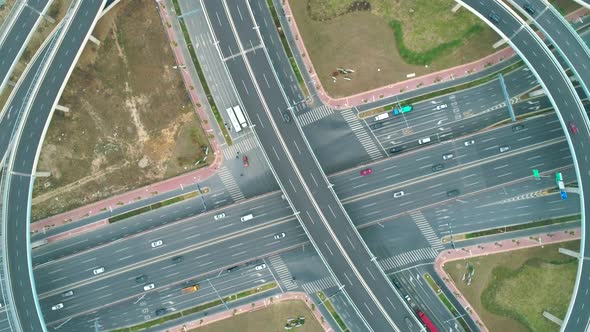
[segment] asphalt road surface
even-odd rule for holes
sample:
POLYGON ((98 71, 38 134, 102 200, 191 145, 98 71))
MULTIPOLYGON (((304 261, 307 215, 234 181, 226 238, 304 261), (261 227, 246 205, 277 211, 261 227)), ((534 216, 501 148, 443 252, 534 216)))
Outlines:
MULTIPOLYGON (((553 95, 553 102, 563 127, 566 132, 571 122, 579 128, 578 133, 569 135, 568 141, 574 157, 574 163, 577 163, 578 183, 580 189, 583 193, 585 188, 590 186, 590 162, 585 146, 590 140, 590 124, 578 97, 573 90, 568 78, 561 67, 550 57, 550 53, 544 48, 530 29, 522 29, 521 22, 517 20, 502 7, 495 2, 488 2, 484 3, 473 0, 468 0, 464 2, 485 18, 491 12, 495 12, 500 16, 500 21, 497 26, 505 36, 510 36, 510 41, 515 48, 521 51, 523 55, 533 68, 537 69, 537 74, 541 84, 553 95)), ((590 323, 590 307, 584 305, 585 298, 582 294, 590 290, 590 266, 583 263, 585 259, 579 259, 578 276, 568 314, 565 318, 566 330, 571 331, 587 330, 590 323)), ((582 202, 582 231, 586 230, 584 211, 590 210, 590 200, 586 199, 582 202)), ((590 244, 590 238, 584 235, 581 247, 581 257, 585 256, 584 248, 590 244)), ((588 59, 585 57, 580 61, 580 65, 587 66, 588 59)))
MULTIPOLYGON (((16 6, 22 7, 14 14, 18 15, 5 26, 5 31, 0 32, 0 92, 2 92, 5 85, 9 79, 13 69, 27 45, 30 37, 35 31, 36 27, 43 17, 39 14, 46 10, 50 2, 49 0, 31 0, 24 3, 17 3, 16 6)), ((7 20, 12 19, 9 16, 7 20)))
POLYGON ((41 146, 42 138, 54 104, 60 92, 61 85, 54 82, 64 82, 69 69, 73 68, 74 60, 79 49, 84 45, 87 35, 95 23, 95 18, 99 13, 104 1, 89 0, 81 3, 61 44, 37 91, 45 92, 36 95, 31 104, 31 111, 27 118, 16 146, 8 169, 10 176, 7 184, 8 188, 7 195, 6 231, 12 237, 6 237, 5 252, 8 268, 7 275, 12 292, 13 306, 16 323, 24 331, 43 331, 45 327, 43 318, 37 305, 36 295, 30 260, 23 258, 29 256, 30 244, 27 240, 29 231, 29 218, 28 214, 32 187, 32 175, 35 170, 34 166, 38 151, 41 146))

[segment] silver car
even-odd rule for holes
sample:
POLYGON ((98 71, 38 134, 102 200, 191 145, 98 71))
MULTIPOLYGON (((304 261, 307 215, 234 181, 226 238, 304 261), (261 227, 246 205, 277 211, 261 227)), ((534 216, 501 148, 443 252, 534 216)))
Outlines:
POLYGON ((511 147, 507 145, 505 146, 501 146, 499 149, 500 153, 502 153, 510 150, 511 148, 511 147))
POLYGON ((454 154, 450 152, 451 153, 444 154, 442 157, 443 161, 444 160, 452 159, 454 156, 454 154))
POLYGON ((399 192, 394 192, 393 197, 395 198, 399 198, 403 196, 404 196, 404 191, 397 191, 399 192))
POLYGON ((68 290, 70 291, 67 291, 63 293, 62 292, 62 297, 65 298, 70 297, 74 295, 74 291, 72 290, 68 290))

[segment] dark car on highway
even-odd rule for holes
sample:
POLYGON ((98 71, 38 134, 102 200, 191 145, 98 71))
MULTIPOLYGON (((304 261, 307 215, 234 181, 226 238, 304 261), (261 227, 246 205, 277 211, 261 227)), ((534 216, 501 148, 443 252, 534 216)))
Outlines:
POLYGON ((396 288, 401 289, 402 289, 402 285, 401 284, 397 279, 392 277, 391 279, 396 288))
POLYGON ((500 16, 496 13, 493 12, 489 14, 488 17, 490 21, 496 24, 499 24, 500 22, 500 16))
POLYGON ((447 192, 447 196, 450 197, 454 197, 459 195, 460 193, 461 192, 457 189, 453 189, 455 190, 451 190, 447 192))
POLYGON ((285 122, 289 122, 291 121, 291 117, 290 117, 289 113, 286 112, 282 114, 283 119, 285 122))
POLYGON ((522 7, 528 14, 533 15, 535 14, 535 9, 528 3, 526 2, 522 4, 522 7))
POLYGON ((376 122, 370 125, 370 126, 372 130, 378 129, 382 127, 383 126, 383 122, 376 122))
POLYGON ((446 167, 442 164, 437 164, 432 166, 432 171, 435 172, 443 170, 446 167))
POLYGON ((398 147, 394 147, 389 150, 390 155, 391 154, 394 154, 402 152, 404 149, 403 147, 399 146, 398 147))
POLYGON ((513 132, 517 132, 522 130, 526 127, 522 124, 520 124, 513 126, 512 129, 513 132))
POLYGON ((173 263, 181 263, 183 260, 183 256, 177 256, 173 258, 172 259, 173 263))

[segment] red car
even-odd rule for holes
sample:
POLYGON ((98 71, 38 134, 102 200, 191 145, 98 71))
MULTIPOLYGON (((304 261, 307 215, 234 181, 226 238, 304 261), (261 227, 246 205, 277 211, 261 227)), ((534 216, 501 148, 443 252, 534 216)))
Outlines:
POLYGON ((569 123, 569 127, 572 134, 577 134, 578 132, 578 130, 573 121, 569 123))
POLYGON ((366 169, 365 169, 360 172, 361 176, 364 176, 372 174, 372 169, 370 168, 366 169))
POLYGON ((247 156, 244 155, 242 159, 243 161, 243 165, 244 167, 248 167, 249 165, 247 156))

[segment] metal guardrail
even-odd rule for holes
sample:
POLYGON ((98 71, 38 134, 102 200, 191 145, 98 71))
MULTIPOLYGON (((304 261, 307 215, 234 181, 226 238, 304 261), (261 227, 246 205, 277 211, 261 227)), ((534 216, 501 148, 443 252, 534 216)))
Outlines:
MULTIPOLYGON (((0 214, 0 221, 2 227, 1 236, 2 246, 2 250, 0 250, 0 258, 1 262, 0 269, 0 293, 8 319, 6 319, 10 328, 10 331, 17 331, 13 325, 13 319, 8 318, 8 315, 12 317, 13 313, 11 305, 12 293, 5 277, 6 276, 5 272, 7 268, 6 263, 4 246, 6 230, 4 221, 3 214, 0 214)), ((8 177, 7 171, 7 167, 0 167, 0 185, 3 185, 8 177)), ((4 203, 0 203, 0 211, 2 211, 5 205, 4 203)))
POLYGON ((26 2, 27 1, 16 1, 10 12, 3 23, 0 26, 0 46, 2 45, 7 34, 9 29, 7 28, 10 26, 14 23, 14 21, 18 16, 19 12, 22 11, 25 6, 26 2))
MULTIPOLYGON (((522 30, 527 32, 543 49, 551 63, 558 68, 567 88, 577 102, 578 109, 583 113, 583 117, 587 119, 584 108, 569 79, 566 75, 560 64, 544 42, 540 38, 512 9, 502 4, 500 0, 494 0, 498 5, 503 8, 515 19, 521 24, 522 30)), ((456 0, 485 22, 508 41, 512 47, 523 60, 537 78, 540 84, 546 92, 546 94, 554 108, 563 128, 567 128, 560 110, 555 106, 556 104, 551 92, 546 87, 544 82, 539 74, 526 57, 523 51, 514 45, 509 37, 505 35, 502 31, 481 14, 461 0, 456 0)), ((580 252, 584 253, 584 240, 586 229, 585 221, 584 198, 579 167, 575 151, 570 148, 578 182, 580 189, 579 195, 581 208, 581 228, 582 240, 580 243, 580 252)), ((571 304, 575 300, 581 276, 582 267, 584 259, 579 259, 573 298, 571 304)), ((569 147, 573 146, 568 129, 564 131, 569 147)), ((564 321, 566 323, 571 312, 568 307, 568 312, 564 321)))
MULTIPOLYGON (((2 208, 0 216, 0 222, 2 225, 2 232, 1 236, 2 242, 2 272, 4 286, 2 289, 2 296, 6 304, 13 301, 6 301, 6 298, 13 299, 13 295, 9 278, 7 261, 4 257, 4 253, 7 251, 6 244, 7 243, 6 238, 7 234, 6 227, 7 223, 8 195, 10 180, 10 170, 7 162, 2 171, 2 179, 0 179, 0 192, 2 195, 2 208)), ((46 64, 50 56, 54 52, 48 52, 40 60, 42 64, 37 71, 31 84, 27 90, 26 99, 28 99, 35 90, 34 88, 42 75, 45 71, 46 64)), ((21 105, 16 123, 22 121, 23 115, 27 113, 25 109, 28 105, 28 103, 21 105)), ((56 37, 60 34, 55 34, 52 38, 52 40, 48 46, 50 49, 54 48, 58 38, 56 37)), ((11 136, 11 141, 13 141, 20 126, 15 126, 12 131, 11 136)), ((19 322, 13 309, 9 311, 9 312, 13 322, 19 322)), ((9 157, 11 154, 12 143, 11 145, 10 143, 6 152, 9 157)), ((5 160, 9 160, 8 156, 5 160)), ((20 325, 18 330, 21 330, 20 325)))
MULTIPOLYGON (((8 160, 12 161, 14 157, 11 152, 15 137, 19 136, 24 124, 20 122, 29 114, 31 103, 31 97, 37 93, 39 83, 41 79, 45 77, 48 66, 55 56, 59 45, 65 36, 67 29, 63 29, 70 26, 72 19, 72 14, 78 10, 81 0, 73 1, 65 16, 56 29, 56 33, 52 35, 51 40, 48 45, 49 51, 40 59, 41 63, 31 83, 27 89, 26 96, 27 103, 22 104, 18 113, 17 124, 13 129, 10 136, 11 143, 8 145, 7 154, 11 158, 6 158, 7 162, 2 171, 3 176, 0 180, 0 193, 2 196, 2 208, 0 216, 0 221, 2 229, 2 272, 4 288, 2 288, 2 295, 4 299, 8 298, 12 301, 14 297, 11 286, 11 280, 7 260, 3 258, 7 250, 6 244, 7 242, 7 224, 8 202, 12 165, 8 160)), ((22 331, 16 310, 7 310, 10 317, 7 321, 11 321, 11 330, 22 331)), ((40 314, 39 300, 35 297, 35 307, 40 314)), ((31 262, 31 250, 27 250, 27 260, 31 262)), ((29 234, 27 233, 26 238, 29 242, 29 234)), ((33 286, 33 279, 29 280, 33 286)), ((31 180, 31 189, 34 184, 31 180)), ((32 272, 29 277, 33 278, 32 272)), ((30 210, 30 203, 27 208, 30 210)), ((30 246, 30 242, 26 245, 30 246)))

